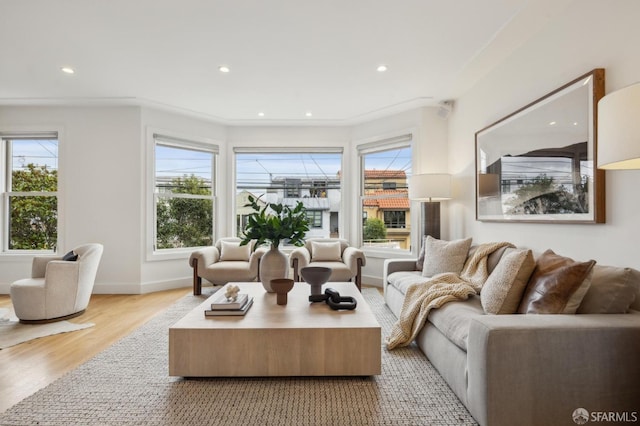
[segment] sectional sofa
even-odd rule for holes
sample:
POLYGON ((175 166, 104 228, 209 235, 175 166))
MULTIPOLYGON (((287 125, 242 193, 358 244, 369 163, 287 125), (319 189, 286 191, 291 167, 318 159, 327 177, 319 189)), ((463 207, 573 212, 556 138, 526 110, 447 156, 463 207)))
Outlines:
MULTIPOLYGON (((498 276, 506 270, 501 263, 513 258, 521 249, 506 247, 492 253, 487 259, 486 266, 492 283, 509 289, 511 308, 497 312, 494 305, 491 313, 484 312, 491 303, 483 300, 485 289, 465 300, 451 302, 431 311, 415 342, 480 425, 574 425, 587 415, 587 420, 616 418, 621 421, 640 420, 640 272, 633 269, 592 264, 577 291, 578 303, 576 309, 563 304, 564 314, 537 313, 524 305, 540 307, 541 291, 533 286, 536 274, 548 280, 545 285, 549 288, 549 274, 544 273, 541 260, 547 253, 530 253, 533 265, 505 278, 498 276)), ((413 284, 428 282, 430 276, 425 276, 422 259, 387 259, 384 266, 384 295, 386 303, 394 314, 399 318, 407 289, 413 284)), ((425 241, 426 249, 424 255, 427 262, 434 251, 425 241)), ((565 288, 562 277, 554 283, 565 288)), ((471 246, 466 258, 478 247, 471 246)))

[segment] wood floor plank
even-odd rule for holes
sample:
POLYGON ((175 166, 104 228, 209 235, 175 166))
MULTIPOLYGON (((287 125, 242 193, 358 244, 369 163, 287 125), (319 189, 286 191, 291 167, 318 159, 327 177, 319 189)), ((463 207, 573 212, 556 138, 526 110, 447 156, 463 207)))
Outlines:
MULTIPOLYGON (((76 323, 94 322, 95 326, 87 329, 42 338, 23 343, 0 351, 0 413, 4 411, 16 403, 51 383, 69 371, 77 367, 130 333, 134 330, 190 292, 189 288, 177 289, 140 295, 93 295, 88 308, 84 314, 69 321, 76 323)), ((12 308, 9 295, 0 295, 0 308, 12 308)))

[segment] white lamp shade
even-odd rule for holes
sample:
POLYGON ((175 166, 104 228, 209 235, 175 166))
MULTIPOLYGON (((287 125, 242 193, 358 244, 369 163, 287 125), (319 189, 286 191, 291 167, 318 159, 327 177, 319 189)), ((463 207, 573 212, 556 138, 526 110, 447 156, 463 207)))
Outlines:
POLYGON ((614 92, 602 98, 598 104, 598 168, 605 169, 640 169, 640 82, 614 92))
POLYGON ((448 174, 418 174, 410 177, 408 181, 409 189, 409 198, 413 200, 424 201, 438 201, 451 199, 451 176, 448 174))

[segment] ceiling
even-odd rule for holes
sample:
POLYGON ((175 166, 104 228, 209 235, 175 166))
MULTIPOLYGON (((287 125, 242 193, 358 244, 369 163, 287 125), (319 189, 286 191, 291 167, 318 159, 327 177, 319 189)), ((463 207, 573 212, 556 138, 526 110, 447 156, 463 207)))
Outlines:
POLYGON ((77 105, 130 104, 151 106, 206 118, 231 125, 276 124, 352 124, 421 106, 432 105, 458 97, 535 32, 570 0, 269 0, 1 0, 0 11, 0 105, 77 105), (73 76, 60 71, 65 65, 75 70, 73 76), (389 67, 385 73, 375 70, 381 63, 389 67), (219 72, 221 64, 230 67, 230 73, 219 72))

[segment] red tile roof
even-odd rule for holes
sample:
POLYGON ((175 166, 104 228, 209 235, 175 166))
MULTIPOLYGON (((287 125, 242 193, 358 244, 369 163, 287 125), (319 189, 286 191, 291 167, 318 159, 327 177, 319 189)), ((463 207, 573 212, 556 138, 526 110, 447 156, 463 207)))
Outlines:
POLYGON ((364 173, 365 179, 376 179, 387 178, 402 179, 406 179, 406 174, 404 170, 365 170, 364 173))
POLYGON ((363 202, 364 207, 378 207, 379 209, 394 210, 407 210, 410 208, 410 204, 407 191, 391 190, 381 190, 366 194, 367 197, 376 196, 386 196, 383 198, 366 198, 363 202), (398 197, 389 197, 394 195, 398 197))

